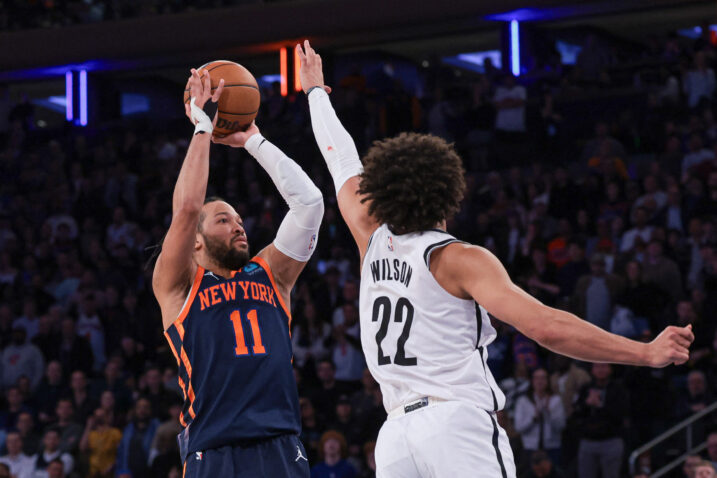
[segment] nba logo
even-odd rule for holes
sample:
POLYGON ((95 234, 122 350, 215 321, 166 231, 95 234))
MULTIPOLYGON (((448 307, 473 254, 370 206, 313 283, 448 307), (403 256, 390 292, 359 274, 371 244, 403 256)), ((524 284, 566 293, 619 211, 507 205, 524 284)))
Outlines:
POLYGON ((315 244, 316 234, 312 235, 308 249, 308 251, 311 251, 313 248, 315 244))
POLYGON ((394 248, 392 238, 390 235, 388 238, 388 248, 390 251, 394 251, 394 248))

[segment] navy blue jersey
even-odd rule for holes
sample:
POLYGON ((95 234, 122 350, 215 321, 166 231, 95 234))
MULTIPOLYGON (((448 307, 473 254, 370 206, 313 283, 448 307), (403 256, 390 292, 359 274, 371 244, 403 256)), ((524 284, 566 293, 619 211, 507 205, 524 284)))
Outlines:
POLYGON ((300 420, 297 389, 292 368, 292 350, 290 334, 290 313, 277 290, 270 268, 262 258, 256 257, 227 280, 199 267, 192 288, 179 316, 165 333, 179 365, 178 381, 186 399, 179 420, 185 428, 179 436, 180 450, 183 459, 190 453, 283 434, 299 434, 300 420))

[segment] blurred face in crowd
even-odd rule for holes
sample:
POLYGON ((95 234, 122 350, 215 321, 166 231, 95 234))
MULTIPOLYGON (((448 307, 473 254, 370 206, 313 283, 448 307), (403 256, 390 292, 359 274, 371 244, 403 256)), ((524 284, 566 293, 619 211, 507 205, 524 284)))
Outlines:
POLYGON ((333 457, 339 455, 341 450, 341 446, 339 441, 333 438, 325 440, 323 452, 326 457, 333 457))
POLYGON ((706 389, 706 381, 705 377, 703 373, 699 371, 693 371, 688 374, 687 381, 687 387, 689 392, 691 396, 696 396, 700 395, 704 393, 706 389))
POLYGON ((635 261, 630 261, 626 266, 626 275, 628 279, 633 282, 637 282, 640 278, 640 272, 641 272, 639 263, 635 261))
POLYGON ((16 426, 19 432, 24 436, 31 432, 33 425, 33 420, 31 414, 24 412, 26 413, 21 413, 18 417, 16 426))
POLYGON ((351 303, 349 304, 345 304, 342 308, 344 315, 344 324, 346 327, 350 327, 354 325, 358 322, 359 316, 358 310, 356 306, 351 303))
POLYGON ((604 363, 594 363, 592 366, 592 374, 595 379, 600 380, 604 380, 608 379, 611 375, 611 365, 604 363))
POLYGON ((12 387, 7 391, 6 396, 7 401, 9 406, 13 408, 19 407, 22 403, 22 395, 17 387, 12 387))
POLYGON ((636 227, 641 228, 646 224, 647 220, 647 214, 646 210, 642 208, 638 208, 635 212, 634 217, 634 223, 636 227))
POLYGON ((54 461, 48 465, 47 470, 48 478, 64 478, 64 467, 61 461, 54 461))
POLYGON ((236 212, 233 207, 223 201, 213 201, 203 206, 200 217, 200 221, 195 248, 196 252, 205 254, 207 259, 228 270, 237 270, 244 266, 249 260, 249 247, 241 217, 236 212))
POLYGON ((716 474, 715 469, 712 465, 702 465, 695 468, 694 473, 694 478, 715 478, 716 474))
POLYGON ((108 382, 113 383, 119 378, 120 374, 120 369, 119 364, 115 361, 109 361, 105 368, 105 378, 108 382))
POLYGON ((693 478, 694 474, 694 470, 697 465, 701 460, 701 457, 698 455, 691 455, 686 458, 683 467, 683 471, 686 478, 693 478))
POLYGON ((535 392, 541 394, 545 393, 547 391, 548 383, 548 375, 545 369, 539 368, 534 371, 532 375, 532 385, 535 392))
POLYGON ((158 389, 161 385, 161 377, 159 369, 151 368, 153 369, 148 370, 145 377, 147 386, 152 390, 158 389))
POLYGON ((717 461, 717 432, 713 432, 708 436, 707 443, 707 449, 709 457, 711 461, 717 461))
POLYGON ((550 475, 552 468, 552 464, 549 459, 545 458, 537 458, 531 460, 531 468, 536 477, 542 478, 550 475))
POLYGON ((84 372, 80 371, 76 371, 72 373, 71 382, 71 388, 76 391, 84 390, 86 388, 87 384, 86 378, 84 372))
POLYGON ((107 424, 107 415, 104 409, 100 408, 96 409, 93 415, 94 417, 96 426, 101 427, 107 424))
POLYGON ((300 403, 301 415, 302 419, 310 419, 314 417, 315 411, 313 405, 309 399, 305 398, 301 398, 299 402, 300 403))
POLYGON ((331 382, 334 378, 334 370, 331 364, 327 362, 319 362, 317 369, 317 376, 321 382, 331 382))
POLYGON ((357 300, 359 296, 359 288, 356 282, 352 281, 347 281, 344 286, 343 291, 342 290, 344 300, 348 302, 353 302, 357 300))
POLYGON ((59 447, 60 441, 58 432, 54 430, 50 430, 45 433, 43 440, 43 444, 46 452, 52 452, 56 451, 59 447))
POLYGON ((73 407, 72 403, 68 400, 60 400, 57 404, 56 409, 56 413, 60 421, 65 422, 69 421, 73 414, 73 407))
POLYGON ((351 406, 349 402, 342 401, 337 404, 336 409, 336 413, 339 420, 345 422, 349 420, 351 415, 351 406))
POLYGON ((138 420, 144 421, 150 418, 151 414, 151 405, 149 401, 145 399, 141 399, 136 402, 135 408, 135 414, 138 420))
POLYGON ((115 399, 114 395, 111 391, 107 390, 102 393, 100 400, 100 404, 103 409, 110 410, 114 409, 115 403, 115 399))
POLYGON ((73 319, 67 318, 62 321, 61 328, 61 332, 63 339, 68 340, 74 338, 75 334, 75 325, 73 319))
POLYGON ((17 432, 11 432, 7 434, 6 441, 6 447, 9 455, 13 456, 19 454, 22 449, 22 440, 20 436, 17 432))
POLYGON ((684 326, 691 323, 694 323, 696 319, 696 315, 692 303, 689 301, 680 301, 677 306, 678 324, 684 326))

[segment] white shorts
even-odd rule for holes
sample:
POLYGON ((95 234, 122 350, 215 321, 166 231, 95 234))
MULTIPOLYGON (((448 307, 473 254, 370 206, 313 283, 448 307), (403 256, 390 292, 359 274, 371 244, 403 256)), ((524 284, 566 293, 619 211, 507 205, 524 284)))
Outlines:
POLYGON ((375 451, 378 478, 516 478, 513 455, 506 432, 498 426, 495 414, 464 402, 446 401, 433 404, 387 420, 380 430, 375 451))

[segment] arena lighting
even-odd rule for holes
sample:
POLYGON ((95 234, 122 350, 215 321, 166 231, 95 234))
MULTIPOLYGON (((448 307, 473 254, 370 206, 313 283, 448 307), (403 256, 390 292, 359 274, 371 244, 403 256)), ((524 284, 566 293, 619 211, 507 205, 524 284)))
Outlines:
POLYGON ((302 86, 300 80, 300 62, 297 50, 294 47, 294 55, 293 59, 294 65, 294 90, 297 92, 302 91, 302 86))
POLYGON ((283 46, 280 50, 280 64, 281 86, 281 96, 288 96, 288 65, 287 48, 283 46))
POLYGON ((510 21, 510 52, 511 62, 510 62, 512 74, 516 77, 520 75, 520 41, 519 22, 514 19, 510 21))
POLYGON ((69 71, 65 73, 65 81, 66 85, 65 96, 65 103, 66 121, 73 121, 73 85, 72 72, 69 71))
POLYGON ((88 122, 88 109, 87 86, 87 70, 82 69, 79 73, 79 93, 80 113, 79 124, 82 126, 86 126, 88 122))

